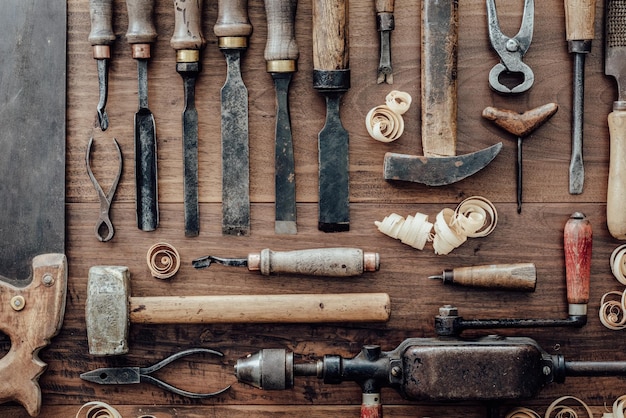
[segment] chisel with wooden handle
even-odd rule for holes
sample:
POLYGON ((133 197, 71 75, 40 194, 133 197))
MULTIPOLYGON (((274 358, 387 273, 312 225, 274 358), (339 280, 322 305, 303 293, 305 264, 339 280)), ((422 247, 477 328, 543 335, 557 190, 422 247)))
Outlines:
POLYGON ((444 284, 453 284, 463 286, 503 290, 524 291, 531 292, 535 290, 536 284, 536 269, 534 263, 517 263, 515 264, 499 264, 479 266, 463 267, 444 270, 441 275, 431 276, 428 278, 442 280, 444 284))
POLYGON ((103 131, 107 129, 109 125, 109 121, 105 106, 106 107, 108 92, 108 76, 109 60, 111 56, 110 46, 116 39, 112 29, 112 0, 90 0, 90 9, 91 29, 88 39, 93 48, 93 58, 97 60, 97 66, 99 85, 99 101, 97 107, 98 124, 103 131))

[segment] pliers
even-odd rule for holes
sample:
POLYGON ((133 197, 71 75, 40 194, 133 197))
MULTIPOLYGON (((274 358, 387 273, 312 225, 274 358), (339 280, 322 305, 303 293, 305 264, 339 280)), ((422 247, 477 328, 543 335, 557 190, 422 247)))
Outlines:
POLYGON ((534 0, 525 0, 522 22, 519 32, 512 38, 503 34, 500 28, 495 5, 495 0, 486 0, 488 19, 489 38, 493 48, 499 55, 501 62, 495 65, 491 70, 489 74, 489 83, 492 89, 500 93, 508 94, 524 92, 531 88, 534 82, 534 74, 530 67, 521 60, 529 48, 532 40, 534 20, 534 0), (514 74, 521 75, 522 81, 514 87, 510 88, 503 84, 500 80, 501 74, 514 74))

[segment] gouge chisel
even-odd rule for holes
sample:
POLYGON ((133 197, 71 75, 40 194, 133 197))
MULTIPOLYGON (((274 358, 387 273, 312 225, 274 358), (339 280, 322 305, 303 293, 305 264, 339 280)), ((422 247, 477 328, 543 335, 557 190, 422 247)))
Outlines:
POLYGON ((90 9, 91 29, 88 39, 93 48, 93 58, 97 60, 97 66, 99 86, 99 101, 97 107, 97 113, 99 126, 103 131, 107 129, 109 124, 109 120, 106 111, 106 107, 108 92, 108 74, 109 60, 111 55, 110 46, 115 40, 115 35, 112 29, 112 0, 90 0, 90 9))
POLYGON ((195 106, 195 88, 197 76, 201 69, 200 52, 206 44, 202 31, 202 12, 203 0, 174 0, 175 29, 170 44, 176 51, 176 69, 183 79, 185 104, 182 116, 183 172, 184 220, 184 229, 186 237, 193 237, 199 235, 198 170, 198 113, 195 106))
POLYGON ((376 15, 377 29, 380 34, 380 55, 377 79, 377 85, 385 82, 388 84, 393 84, 393 75, 391 59, 391 44, 390 39, 391 31, 395 30, 394 7, 394 0, 375 0, 376 15))
POLYGON ((299 55, 299 51, 295 36, 295 19, 297 4, 297 0, 265 0, 268 32, 264 55, 266 62, 266 69, 271 75, 275 85, 277 109, 276 114, 275 137, 275 234, 297 234, 296 213, 296 194, 295 171, 292 136, 288 97, 289 87, 293 73, 297 71, 297 62, 299 55))
POLYGON ((226 81, 221 90, 221 130, 222 152, 222 234, 227 235, 247 236, 250 231, 249 163, 248 124, 248 92, 241 75, 241 54, 248 46, 248 37, 252 32, 252 27, 248 19, 247 0, 218 0, 218 19, 214 27, 214 32, 218 39, 218 46, 225 56, 227 67, 226 81))
POLYGON ((462 267, 444 270, 441 275, 431 276, 428 278, 442 280, 444 284, 453 284, 463 286, 505 290, 526 291, 531 292, 535 290, 536 284, 536 269, 534 263, 518 263, 516 264, 498 264, 466 267, 462 267))
POLYGON ((129 22, 126 37, 131 46, 132 57, 137 60, 139 109, 135 114, 134 140, 135 144, 135 172, 137 221, 139 229, 146 231, 152 231, 157 228, 159 219, 158 214, 157 150, 155 121, 151 112, 148 107, 148 61, 151 56, 151 44, 157 39, 157 33, 153 21, 154 0, 126 0, 129 22))

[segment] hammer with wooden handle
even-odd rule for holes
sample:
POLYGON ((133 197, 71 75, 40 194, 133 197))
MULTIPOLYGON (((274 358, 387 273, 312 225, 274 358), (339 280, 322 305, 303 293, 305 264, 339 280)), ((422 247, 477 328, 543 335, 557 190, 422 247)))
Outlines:
POLYGON ((335 322, 384 322, 390 318, 390 297, 385 293, 307 294, 196 296, 130 297, 130 274, 127 266, 95 266, 90 268, 86 306, 86 324, 90 354, 99 356, 125 354, 129 351, 127 342, 129 323, 159 324, 248 323, 312 323, 335 322))

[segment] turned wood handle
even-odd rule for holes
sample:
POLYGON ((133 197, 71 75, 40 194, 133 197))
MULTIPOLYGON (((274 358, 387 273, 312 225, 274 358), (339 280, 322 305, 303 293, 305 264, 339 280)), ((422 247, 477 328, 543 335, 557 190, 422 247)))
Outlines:
POLYGON ((464 267, 453 269, 453 283, 466 286, 487 288, 523 291, 534 291, 536 284, 536 269, 534 263, 519 263, 515 264, 507 264, 464 267))
POLYGON ((586 314, 586 306, 589 300, 590 274, 592 247, 592 231, 591 224, 582 213, 576 212, 570 217, 565 226, 564 233, 564 245, 567 292, 567 299, 570 306, 570 315, 581 314, 580 309, 575 308, 583 306, 584 313, 586 314), (574 313, 571 309, 575 309, 574 313))
POLYGON ((337 70, 345 70, 349 68, 348 35, 348 5, 347 0, 313 0, 313 48, 314 70, 321 70, 330 71, 337 70))
POLYGON ((568 41, 575 40, 590 40, 594 38, 594 28, 595 16, 596 0, 564 0, 565 12, 566 34, 566 38, 568 41))
POLYGON ((267 28, 268 34, 264 55, 265 61, 288 60, 297 60, 299 56, 299 51, 295 36, 295 19, 297 4, 297 0, 265 0, 265 7, 267 19, 267 28))
POLYGON ((379 13, 394 13, 394 0, 375 0, 375 4, 376 12, 379 13))
POLYGON ((130 323, 160 324, 235 323, 311 323, 334 322, 383 322, 389 320, 390 310, 390 299, 387 293, 349 293, 345 294, 291 294, 269 295, 238 295, 175 297, 130 297, 130 323))
POLYGON ((549 103, 521 113, 506 109, 500 109, 492 107, 488 107, 483 110, 482 116, 486 119, 493 121, 497 125, 511 134, 524 138, 538 128, 557 112, 559 106, 555 103, 549 103))
POLYGON ((218 0, 218 17, 214 28, 214 32, 217 37, 248 37, 252 32, 252 28, 248 16, 248 0, 218 0))
POLYGON ((128 29, 126 35, 127 41, 131 44, 149 44, 153 42, 157 39, 157 33, 153 22, 154 0, 126 0, 128 17, 128 29))
POLYGON ((174 33, 169 44, 176 50, 200 50, 206 45, 206 41, 202 32, 202 10, 204 0, 174 0, 174 8, 175 24, 174 33))
POLYGON ((89 0, 90 9, 91 29, 88 38, 88 40, 92 46, 107 45, 111 45, 115 39, 115 35, 112 29, 112 0, 89 0))
POLYGON ((608 117, 608 122, 610 137, 610 157, 607 196, 607 224, 610 234, 615 238, 621 240, 626 240, 626 111, 612 111, 608 117))

